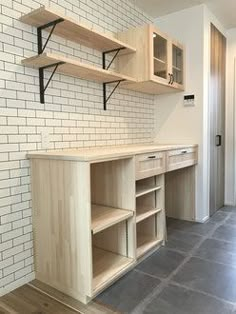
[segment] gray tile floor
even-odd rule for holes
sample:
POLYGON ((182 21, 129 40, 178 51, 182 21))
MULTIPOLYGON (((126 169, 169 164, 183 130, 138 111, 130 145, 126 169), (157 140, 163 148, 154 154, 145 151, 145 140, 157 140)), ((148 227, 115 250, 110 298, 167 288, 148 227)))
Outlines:
POLYGON ((98 301, 112 308, 119 313, 146 314, 223 314, 236 313, 236 208, 228 207, 224 207, 213 216, 209 221, 204 224, 199 224, 172 219, 168 219, 168 240, 167 245, 163 247, 141 263, 133 270, 97 297, 98 301))

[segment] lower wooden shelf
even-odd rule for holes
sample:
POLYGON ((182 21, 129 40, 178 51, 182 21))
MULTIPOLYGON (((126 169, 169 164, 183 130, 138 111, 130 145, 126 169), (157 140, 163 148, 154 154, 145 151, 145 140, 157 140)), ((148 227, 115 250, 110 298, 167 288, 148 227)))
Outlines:
POLYGON ((136 82, 135 79, 119 73, 109 70, 102 69, 92 65, 82 63, 82 62, 59 55, 51 53, 45 53, 28 58, 22 60, 22 64, 29 67, 35 68, 39 68, 46 67, 54 65, 59 62, 64 63, 58 66, 57 72, 62 74, 80 78, 94 81, 99 82, 110 82, 119 80, 123 80, 131 82, 136 82))
POLYGON ((158 208, 154 209, 147 208, 143 207, 145 208, 140 208, 137 210, 136 211, 136 223, 138 223, 151 216, 152 216, 157 213, 161 212, 162 209, 158 208))
POLYGON ((151 236, 145 235, 138 235, 137 238, 137 257, 141 257, 143 255, 151 249, 159 244, 160 244, 164 241, 159 239, 158 239, 151 236))
POLYGON ((95 294, 101 289, 109 282, 117 277, 121 274, 134 263, 133 259, 98 248, 94 247, 93 250, 93 294, 95 294))

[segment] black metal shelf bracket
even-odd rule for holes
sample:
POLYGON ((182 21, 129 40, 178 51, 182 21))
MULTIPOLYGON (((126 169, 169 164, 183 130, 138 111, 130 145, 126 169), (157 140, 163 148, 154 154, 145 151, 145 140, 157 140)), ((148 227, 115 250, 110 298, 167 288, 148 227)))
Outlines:
POLYGON ((102 53, 102 61, 103 69, 108 70, 118 55, 120 51, 126 49, 126 47, 121 47, 119 48, 118 48, 106 51, 102 53), (111 53, 115 52, 114 56, 113 57, 109 63, 107 67, 106 65, 106 55, 111 53))
MULTIPOLYGON (((56 25, 64 21, 63 17, 58 19, 50 22, 37 28, 37 40, 38 50, 38 54, 42 54, 47 46, 48 43, 55 29, 56 25), (42 30, 49 27, 52 27, 44 45, 43 46, 42 34, 42 30)), ((64 64, 64 62, 57 62, 59 63, 52 64, 39 68, 39 76, 40 96, 40 103, 44 104, 45 102, 45 92, 57 69, 59 65, 64 64), (55 67, 46 85, 44 85, 44 70, 51 67, 55 67)))
POLYGON ((60 62, 52 64, 39 68, 39 77, 40 95, 40 103, 44 104, 45 102, 45 92, 48 87, 48 86, 54 75, 59 65, 61 65, 65 63, 66 62, 60 62), (44 84, 44 70, 52 67, 54 67, 53 71, 46 84, 44 84))
POLYGON ((37 28, 37 34, 38 50, 38 54, 39 54, 43 53, 52 35, 57 24, 63 22, 64 20, 63 18, 59 18, 59 19, 53 21, 41 26, 37 28), (53 27, 52 28, 44 45, 43 46, 42 37, 42 30, 49 27, 53 27))
MULTIPOLYGON (((122 79, 120 80, 119 80, 108 82, 103 83, 103 98, 104 110, 107 110, 107 103, 110 98, 115 91, 123 80, 124 81, 126 80, 122 79), (116 83, 116 84, 108 97, 107 95, 107 85, 110 84, 114 84, 112 83, 116 83)), ((102 53, 102 66, 104 70, 108 70, 118 55, 121 50, 126 49, 126 47, 121 47, 119 48, 118 48, 106 51, 102 53), (112 58, 107 66, 106 65, 106 55, 112 53, 115 52, 114 56, 112 58)))
POLYGON ((107 110, 107 103, 110 98, 115 91, 118 87, 122 81, 125 81, 125 79, 120 79, 122 80, 119 80, 103 83, 103 98, 104 110, 107 110), (110 93, 108 97, 107 96, 107 88, 106 88, 108 84, 114 84, 112 83, 116 83, 116 84, 113 89, 110 93))

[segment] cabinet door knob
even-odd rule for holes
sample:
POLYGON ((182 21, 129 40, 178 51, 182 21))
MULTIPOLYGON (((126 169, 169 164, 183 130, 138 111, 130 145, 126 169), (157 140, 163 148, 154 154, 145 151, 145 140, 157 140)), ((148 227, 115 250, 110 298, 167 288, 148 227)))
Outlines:
POLYGON ((169 84, 173 85, 174 81, 174 76, 175 75, 171 74, 171 83, 169 84))

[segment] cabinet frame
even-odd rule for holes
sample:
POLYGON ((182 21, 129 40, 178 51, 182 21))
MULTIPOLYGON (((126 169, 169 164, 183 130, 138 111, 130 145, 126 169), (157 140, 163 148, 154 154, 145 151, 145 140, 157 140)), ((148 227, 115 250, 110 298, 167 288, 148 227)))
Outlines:
POLYGON ((151 94, 160 94, 174 92, 183 91, 185 87, 185 49, 183 45, 162 32, 154 25, 150 24, 130 29, 117 35, 119 39, 127 43, 136 47, 136 53, 132 55, 120 56, 117 61, 117 69, 122 74, 134 77, 138 82, 134 84, 131 82, 124 83, 124 88, 151 94), (167 41, 167 54, 166 58, 167 66, 167 77, 164 78, 154 75, 154 53, 153 34, 155 33, 167 41), (183 84, 179 84, 175 82, 172 83, 171 78, 168 74, 173 74, 172 67, 173 44, 174 45, 183 51, 183 84))
MULTIPOLYGON (((114 156, 98 154, 94 157, 84 161, 86 154, 81 156, 70 151, 41 153, 32 153, 28 155, 31 165, 31 173, 33 212, 34 252, 35 257, 36 279, 86 304, 97 295, 135 266, 140 260, 141 256, 146 256, 163 244, 166 239, 165 210, 165 188, 172 193, 179 181, 179 172, 173 172, 174 179, 169 177, 165 187, 165 167, 159 172, 159 167, 153 171, 152 162, 144 176, 138 179, 135 175, 141 170, 137 166, 136 161, 153 154, 162 157, 164 166, 167 154, 176 154, 177 149, 155 151, 143 153, 139 146, 139 153, 134 150, 114 156), (148 219, 156 225, 155 237, 146 243, 142 243, 142 249, 137 251, 137 224, 150 225, 143 223, 148 219), (93 250, 93 243, 99 248, 106 251, 99 259, 97 267, 98 271, 94 277, 93 250), (93 225, 92 211, 94 202, 100 212, 95 215, 97 219, 93 225), (137 205, 136 201, 143 197, 139 207, 141 211, 137 222, 137 205), (100 223, 101 213, 104 209, 105 220, 100 223), (146 202, 144 198, 149 194, 154 196, 146 202), (97 186, 92 183, 93 180, 97 181, 97 186), (103 263, 103 256, 108 263, 103 263), (108 259, 115 264, 110 265, 108 259), (109 216, 105 214, 110 210, 109 216), (169 178, 173 184, 169 184, 169 178)), ((178 199, 179 208, 181 208, 183 199, 182 195, 187 186, 192 186, 191 190, 194 195, 194 186, 192 183, 195 178, 194 167, 187 167, 181 178, 180 192, 172 202, 167 202, 169 214, 175 206, 175 199, 178 199)), ((189 204, 193 204, 194 200, 194 196, 188 199, 185 207, 187 214, 189 204)), ((197 151, 197 146, 185 149, 197 151)), ((195 158, 192 165, 198 163, 195 158)), ((145 234, 146 230, 140 230, 145 234)))

